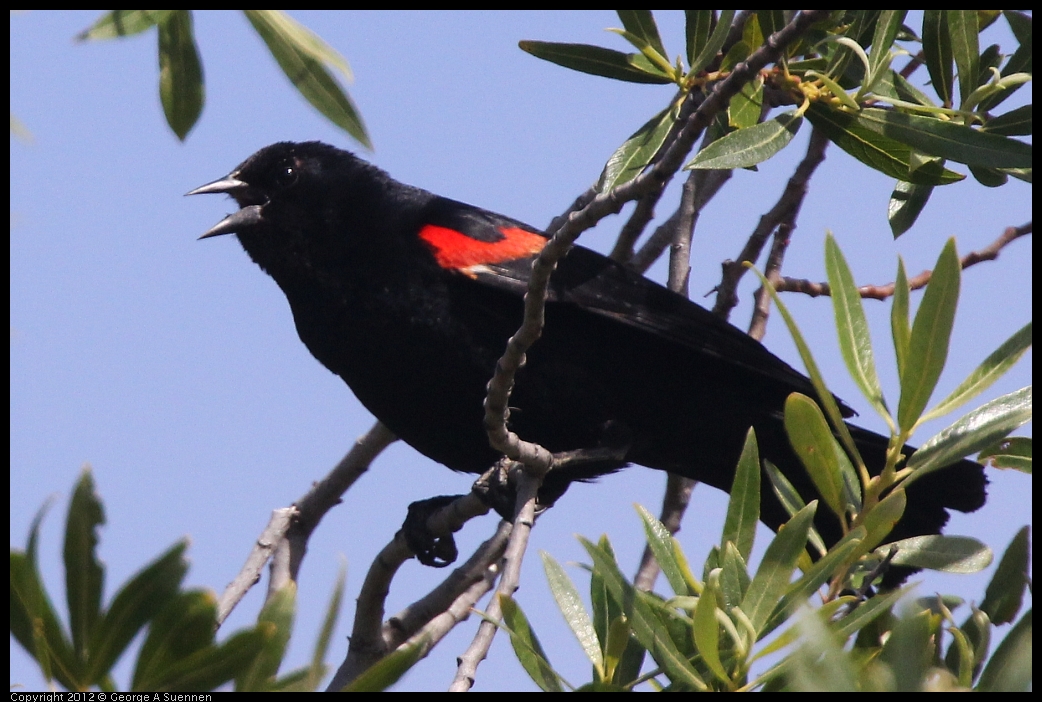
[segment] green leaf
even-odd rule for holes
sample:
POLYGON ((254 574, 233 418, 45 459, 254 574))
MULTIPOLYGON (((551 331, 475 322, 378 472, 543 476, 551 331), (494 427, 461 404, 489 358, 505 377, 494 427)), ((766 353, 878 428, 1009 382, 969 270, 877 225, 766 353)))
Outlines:
POLYGON ((937 633, 932 615, 927 610, 912 616, 900 618, 893 628, 880 653, 880 660, 886 664, 894 679, 893 685, 895 690, 905 691, 920 690, 931 665, 934 638, 937 633))
POLYGON ((842 480, 836 454, 838 450, 824 415, 813 400, 799 393, 792 393, 786 399, 784 409, 784 425, 791 445, 807 471, 819 494, 831 510, 841 521, 845 520, 846 512, 842 492, 842 480))
POLYGON ((1008 176, 1003 170, 973 166, 969 166, 970 173, 978 183, 985 187, 990 187, 992 188, 1004 186, 1008 181, 1008 176))
POLYGON ((728 541, 724 545, 720 561, 721 576, 719 594, 722 598, 722 606, 728 610, 741 604, 751 581, 748 571, 746 560, 738 550, 734 542, 728 541))
POLYGON ((742 611, 747 615, 757 633, 761 634, 775 606, 787 588, 798 558, 806 548, 808 534, 816 509, 816 500, 795 515, 791 520, 781 527, 773 540, 768 546, 761 563, 751 582, 741 606, 742 611))
POLYGON ((707 42, 691 61, 690 75, 696 74, 710 65, 723 46, 737 10, 721 10, 717 23, 707 42))
POLYGON ((545 692, 563 692, 560 676, 552 668, 538 639, 519 605, 509 596, 499 595, 499 600, 502 608, 505 625, 510 634, 511 643, 519 662, 534 682, 545 692))
MULTIPOLYGON (((771 483, 773 492, 787 513, 792 517, 805 507, 805 503, 800 495, 780 470, 769 461, 764 458, 763 463, 765 471, 771 483)), ((819 534, 812 528, 808 537, 811 544, 819 555, 824 555, 827 550, 819 534)))
POLYGON ((612 155, 606 164, 597 189, 603 193, 628 182, 637 177, 651 161, 664 143, 677 117, 677 105, 672 105, 656 115, 625 141, 612 155))
POLYGON ((22 553, 12 549, 10 555, 10 627, 12 635, 37 662, 46 680, 57 679, 66 689, 85 689, 90 683, 84 680, 70 641, 44 587, 33 551, 22 553))
POLYGON ((763 77, 758 75, 751 81, 743 85, 739 93, 732 98, 728 106, 728 124, 735 129, 745 129, 755 126, 759 121, 762 113, 763 91, 764 82, 763 77))
POLYGON ((108 674, 119 658, 144 626, 164 609, 177 593, 188 570, 188 564, 185 555, 188 545, 186 540, 181 540, 134 575, 117 591, 96 631, 95 639, 91 644, 92 652, 90 677, 96 681, 108 674))
POLYGON ((536 57, 567 68, 594 75, 629 82, 648 84, 661 84, 672 83, 671 79, 637 61, 636 57, 641 55, 627 54, 617 51, 591 45, 548 42, 525 40, 518 43, 520 48, 536 57))
POLYGON ((689 65, 693 66, 697 57, 707 44, 714 17, 714 10, 684 10, 685 14, 686 55, 689 65))
POLYGON ((997 168, 1011 168, 1032 167, 1032 146, 1022 142, 995 134, 981 131, 954 122, 889 110, 866 108, 857 114, 855 118, 858 126, 908 145, 917 151, 968 165, 997 168))
POLYGON ((196 123, 202 110, 204 99, 204 85, 202 68, 195 41, 190 10, 179 10, 171 13, 158 25, 158 49, 160 69, 160 97, 167 123, 182 142, 196 123))
POLYGON ((858 94, 863 95, 875 89, 876 83, 882 78, 887 76, 892 58, 890 50, 908 10, 882 10, 876 23, 872 41, 872 49, 870 57, 870 72, 858 94))
POLYGON ((703 660, 713 674, 721 681, 728 683, 730 679, 720 659, 719 640, 719 627, 716 617, 716 613, 718 608, 715 589, 708 584, 697 602, 693 613, 691 630, 694 643, 703 660))
POLYGON ((898 408, 897 418, 901 432, 908 432, 918 422, 939 378, 945 363, 959 295, 961 268, 953 239, 949 239, 942 251, 935 266, 913 323, 909 340, 908 353, 901 375, 901 395, 898 408))
POLYGON ((787 307, 781 300, 773 286, 758 270, 750 266, 770 295, 783 319, 800 355, 817 395, 817 399, 829 420, 831 426, 848 454, 856 460, 859 466, 863 465, 859 452, 841 413, 835 397, 829 392, 822 375, 807 344, 787 307))
POLYGON ((813 125, 822 131, 827 138, 849 154, 870 167, 896 179, 924 185, 944 185, 962 180, 966 177, 946 169, 938 164, 934 166, 918 167, 913 162, 913 149, 906 144, 880 134, 859 121, 856 115, 836 110, 820 103, 813 103, 805 113, 813 125))
POLYGON ((977 573, 992 562, 992 553, 986 545, 971 537, 942 535, 926 535, 900 540, 880 547, 875 553, 881 557, 886 555, 891 546, 897 546, 899 550, 891 562, 896 565, 930 569, 953 573, 977 573))
POLYGON ((368 149, 372 147, 360 116, 351 99, 325 67, 328 63, 350 80, 350 73, 346 62, 340 54, 326 44, 322 39, 281 11, 271 10, 244 10, 246 16, 266 44, 283 71, 304 98, 322 114, 368 149))
POLYGON ((216 625, 216 599, 211 592, 199 590, 180 592, 176 597, 168 602, 152 621, 147 635, 139 653, 132 681, 132 689, 136 691, 149 690, 165 690, 177 685, 176 680, 185 672, 180 666, 194 654, 202 652, 212 647, 216 625))
POLYGON ((101 40, 134 35, 145 31, 161 23, 171 14, 179 11, 171 10, 114 10, 107 13, 100 18, 89 28, 76 36, 77 41, 101 40))
POLYGON ((977 86, 980 73, 979 64, 979 51, 977 14, 975 10, 945 10, 953 54, 958 73, 960 92, 963 104, 977 86))
POLYGON ((997 134, 1005 136, 1026 135, 1031 135, 1033 130, 1033 106, 1029 104, 1012 110, 1002 115, 990 119, 981 130, 993 134, 997 134))
POLYGON ((1033 688, 1032 675, 1033 661, 1032 652, 1033 630, 1033 613, 1030 609, 1021 620, 1016 624, 998 647, 982 673, 978 683, 977 690, 989 692, 1028 692, 1033 688))
POLYGON ((248 669, 236 680, 236 692, 262 692, 271 690, 286 651, 293 625, 297 590, 295 582, 290 581, 268 599, 258 617, 258 628, 264 629, 268 635, 261 650, 248 669))
POLYGON ((254 660, 264 645, 266 638, 265 632, 260 627, 234 634, 220 646, 208 646, 172 663, 162 671, 163 676, 154 688, 148 688, 147 692, 193 692, 214 690, 242 673, 254 660))
POLYGON ((986 461, 993 466, 1001 469, 1012 468, 1028 474, 1032 474, 1032 439, 1025 437, 1007 437, 982 449, 977 460, 982 463, 986 461))
POLYGON ((892 607, 916 586, 910 585, 889 592, 883 591, 861 603, 849 614, 834 621, 829 628, 842 638, 846 639, 864 628, 881 616, 890 613, 892 607))
POLYGON ((763 36, 768 37, 783 28, 786 24, 785 11, 778 9, 773 10, 756 10, 756 16, 763 36))
POLYGON ((669 633, 650 605, 647 594, 634 589, 620 571, 613 555, 608 551, 580 537, 580 541, 594 561, 595 571, 604 578, 605 587, 614 599, 624 605, 629 623, 635 637, 648 651, 674 684, 680 684, 704 691, 708 686, 686 657, 678 650, 669 633))
POLYGON ((895 292, 892 300, 891 315, 891 333, 894 345, 899 376, 904 372, 910 343, 909 309, 909 297, 910 291, 903 260, 899 255, 898 260, 898 269, 895 281, 895 292))
POLYGON ((775 118, 753 126, 733 132, 715 141, 704 149, 690 162, 686 165, 684 169, 713 169, 724 170, 750 167, 766 160, 786 146, 796 134, 802 122, 801 118, 795 116, 795 112, 787 112, 775 118))
POLYGON ((1030 322, 1016 332, 993 352, 957 387, 935 407, 924 415, 924 421, 936 417, 942 416, 954 410, 980 394, 989 387, 1012 367, 1032 345, 1032 323, 1030 322))
POLYGON ((742 452, 739 458, 731 491, 720 544, 733 543, 743 560, 748 560, 754 543, 756 526, 759 519, 760 495, 760 463, 757 443, 754 430, 750 428, 747 432, 742 452))
POLYGON ((850 532, 832 547, 826 555, 814 563, 797 581, 793 583, 779 600, 766 625, 761 639, 782 624, 801 606, 805 604, 821 586, 828 582, 837 569, 846 562, 862 547, 866 532, 865 527, 858 527, 850 532))
POLYGON ((96 633, 96 627, 101 616, 101 601, 104 584, 104 569, 97 557, 98 536, 97 529, 106 522, 103 507, 97 494, 90 470, 84 469, 71 497, 67 518, 63 553, 66 583, 66 594, 74 652, 79 660, 79 665, 85 669, 91 654, 90 644, 96 633))
POLYGON ((938 9, 924 10, 922 38, 924 56, 931 83, 944 106, 951 106, 954 80, 951 38, 950 38, 946 11, 938 9))
POLYGON ((1030 386, 993 400, 967 414, 923 444, 908 460, 907 467, 916 470, 909 480, 914 481, 929 473, 947 466, 994 443, 1031 419, 1032 413, 1032 390, 1030 386))
POLYGON ((616 10, 618 15, 626 31, 639 38, 662 57, 668 57, 664 47, 651 10, 616 10))
POLYGON ((876 371, 868 323, 852 272, 833 236, 830 232, 826 237, 825 261, 840 349, 849 373, 865 396, 881 416, 887 418, 889 414, 876 371))
POLYGON ((906 181, 898 180, 892 192, 888 207, 888 220, 895 240, 911 228, 926 205, 933 190, 933 186, 921 185, 915 185, 906 181))
POLYGON ((844 693, 857 691, 857 670, 853 660, 826 625, 820 613, 807 609, 799 621, 800 641, 791 655, 786 677, 792 689, 808 692, 844 693))
POLYGON ((559 563, 548 553, 541 550, 540 554, 551 592, 566 622, 578 640, 581 646, 602 679, 604 678, 604 661, 593 624, 574 585, 559 563))
POLYGON ((1024 592, 1029 581, 1028 565, 1030 561, 1029 527, 1024 526, 1017 532, 1004 553, 987 587, 984 599, 980 607, 988 616, 992 623, 999 625, 1012 622, 1022 605, 1024 592))
POLYGON ((679 596, 690 595, 687 584, 680 567, 674 556, 675 551, 673 537, 662 523, 643 507, 639 504, 635 506, 644 526, 645 535, 649 546, 675 594, 679 596))
POLYGON ((413 667, 429 648, 429 643, 426 636, 402 646, 383 658, 359 676, 350 684, 340 691, 344 692, 380 692, 385 690, 395 683, 409 670, 413 667))
POLYGON ((900 487, 892 491, 869 511, 864 515, 863 524, 866 529, 866 533, 862 545, 865 550, 873 548, 885 540, 896 524, 903 517, 907 504, 907 498, 904 489, 900 487))

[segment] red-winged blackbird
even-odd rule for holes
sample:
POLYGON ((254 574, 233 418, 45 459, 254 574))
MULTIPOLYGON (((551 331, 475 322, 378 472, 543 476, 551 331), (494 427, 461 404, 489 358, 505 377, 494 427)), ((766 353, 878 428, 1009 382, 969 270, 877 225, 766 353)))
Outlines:
MULTIPOLYGON (((318 360, 347 383, 365 407, 399 437, 421 453, 457 471, 482 473, 497 460, 482 425, 484 390, 509 337, 520 324, 531 261, 546 241, 545 233, 515 220, 406 185, 349 153, 318 142, 284 143, 261 149, 224 178, 189 193, 227 193, 241 206, 203 236, 235 233, 249 256, 277 282, 289 300, 300 338, 318 360)), ((630 462, 671 472, 729 491, 746 431, 755 426, 761 456, 776 465, 808 501, 817 494, 785 436, 781 417, 784 400, 792 391, 814 396, 810 381, 742 332, 692 302, 594 252, 577 246, 561 261, 552 279, 543 336, 529 351, 510 399, 510 427, 522 437, 555 452, 609 446, 625 446, 625 459, 575 465, 549 474, 543 494, 555 498, 572 482, 612 472, 630 462)), ((939 532, 948 519, 946 508, 972 512, 984 504, 986 479, 979 464, 963 461, 910 485, 905 515, 892 534, 894 538, 939 532)), ((864 429, 850 428, 869 467, 882 468, 887 439, 864 429)), ((788 517, 765 482, 762 494, 761 520, 776 530, 788 517)), ((839 524, 823 507, 817 511, 816 525, 828 543, 839 538, 839 524)))

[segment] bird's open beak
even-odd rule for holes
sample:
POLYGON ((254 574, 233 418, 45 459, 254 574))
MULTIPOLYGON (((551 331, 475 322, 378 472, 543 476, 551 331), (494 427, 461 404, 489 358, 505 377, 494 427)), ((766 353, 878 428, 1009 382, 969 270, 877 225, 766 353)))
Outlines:
MULTIPOLYGON (((258 224, 262 221, 261 205, 249 205, 226 217, 198 238, 203 239, 238 232, 241 228, 258 224)), ((235 177, 234 173, 189 191, 186 195, 209 194, 227 194, 235 197, 239 194, 243 194, 249 188, 248 184, 235 177)))

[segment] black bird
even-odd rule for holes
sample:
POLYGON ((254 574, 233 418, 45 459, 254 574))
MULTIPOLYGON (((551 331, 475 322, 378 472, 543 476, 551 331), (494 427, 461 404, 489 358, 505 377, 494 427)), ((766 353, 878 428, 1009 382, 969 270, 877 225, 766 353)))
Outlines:
MULTIPOLYGON (((497 460, 482 425, 485 388, 508 338, 520 324, 531 261, 546 241, 545 233, 510 218, 405 185, 348 152, 317 142, 282 142, 261 149, 225 177, 188 193, 227 193, 242 208, 205 233, 202 238, 235 233, 249 256, 279 284, 289 302, 300 338, 318 361, 345 381, 365 407, 400 438, 421 453, 459 472, 482 473, 497 460)), ((808 501, 818 495, 785 436, 781 418, 784 400, 792 392, 816 395, 810 381, 744 333, 694 303, 594 252, 576 245, 560 263, 552 279, 543 337, 530 349, 511 398, 510 428, 554 452, 610 446, 625 446, 625 459, 582 463, 549 473, 541 496, 552 502, 572 482, 614 472, 630 462, 692 478, 729 491, 747 428, 755 427, 761 456, 776 465, 808 501)), ((969 512, 984 505, 986 480, 981 465, 964 459, 909 486, 907 509, 892 538, 939 533, 952 509, 969 512)), ((851 425, 852 434, 871 471, 881 471, 888 439, 851 425)), ((789 517, 766 486, 761 499, 761 520, 775 530, 789 517)), ((841 536, 838 521, 824 508, 817 510, 816 525, 827 543, 841 536)))

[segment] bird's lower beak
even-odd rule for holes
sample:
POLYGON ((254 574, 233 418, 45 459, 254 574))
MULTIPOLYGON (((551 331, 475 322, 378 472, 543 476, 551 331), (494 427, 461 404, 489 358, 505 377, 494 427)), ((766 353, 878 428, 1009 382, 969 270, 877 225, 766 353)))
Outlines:
MULTIPOLYGON (((261 205, 255 204, 243 207, 239 211, 229 215, 198 238, 203 239, 238 232, 243 228, 258 224, 262 221, 261 205)), ((222 178, 189 191, 186 195, 209 194, 228 194, 241 203, 248 191, 249 185, 236 177, 236 172, 222 178)))
POLYGON ((216 225, 198 238, 203 239, 233 233, 239 233, 241 229, 261 223, 263 219, 261 212, 261 205, 251 205, 227 216, 216 225))

